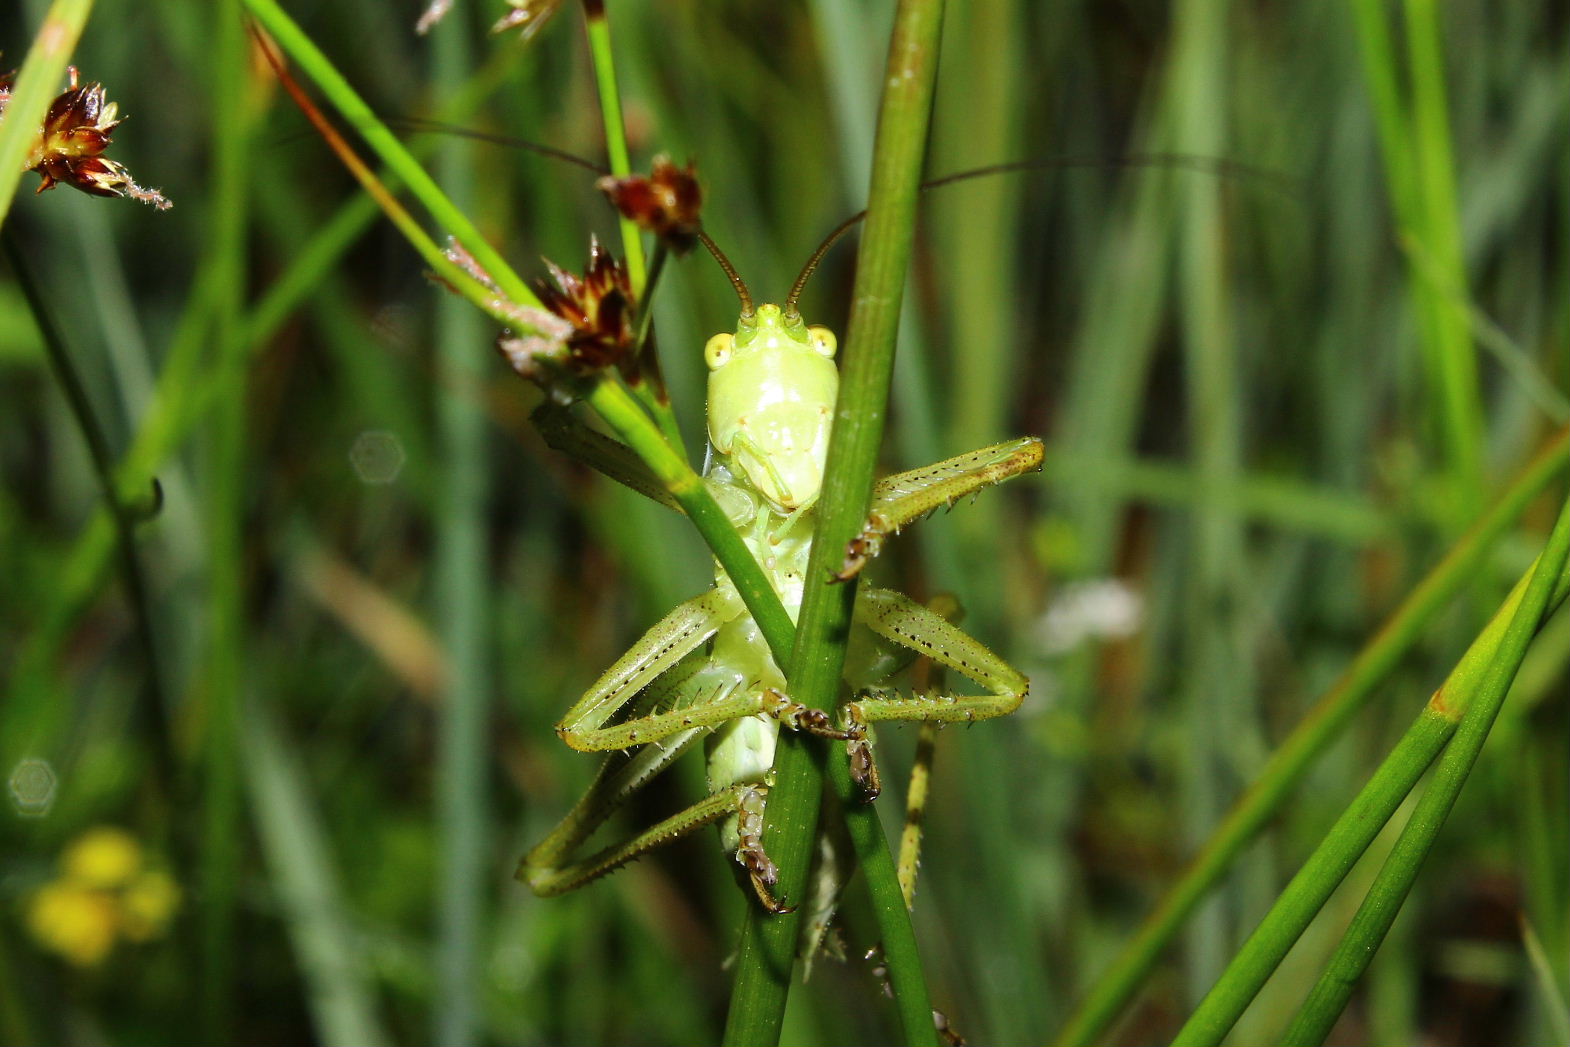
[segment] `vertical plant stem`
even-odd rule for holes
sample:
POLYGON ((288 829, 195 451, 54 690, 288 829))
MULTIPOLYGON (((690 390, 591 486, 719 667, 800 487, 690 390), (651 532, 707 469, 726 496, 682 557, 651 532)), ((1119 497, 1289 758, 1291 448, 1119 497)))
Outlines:
MULTIPOLYGON (((457 1047, 475 1041, 478 995, 483 981, 478 963, 487 897, 486 774, 490 621, 484 508, 487 496, 486 413, 480 409, 485 372, 494 360, 477 314, 463 302, 443 294, 437 303, 437 415, 440 488, 438 498, 435 620, 441 637, 446 672, 439 715, 436 809, 441 844, 437 907, 437 969, 433 1039, 439 1044, 457 1047)), ((433 81, 447 105, 458 89, 470 56, 464 23, 458 19, 433 34, 433 81)), ((467 211, 475 202, 472 145, 454 140, 441 152, 437 179, 456 206, 467 211)))
POLYGON ((53 315, 33 278, 25 256, 9 228, 0 229, 0 248, 38 326, 48 362, 64 393, 69 408, 87 446, 95 478, 114 529, 116 549, 119 555, 126 597, 132 613, 146 674, 137 710, 151 746, 154 764, 163 789, 172 792, 178 775, 171 741, 149 597, 136 545, 134 515, 114 481, 114 464, 106 437, 53 315))
MULTIPOLYGON (((605 131, 608 160, 613 176, 624 179, 630 172, 630 157, 626 137, 609 29, 604 0, 583 0, 588 36, 605 131)), ((647 274, 640 233, 635 223, 622 215, 619 220, 625 263, 634 297, 641 302, 644 296, 647 274)))
MULTIPOLYGON (((1556 582, 1565 566, 1570 546, 1570 503, 1562 503, 1559 517, 1524 595, 1483 674, 1477 693, 1469 700, 1453 741, 1447 747, 1432 779, 1327 966, 1285 1034, 1282 1042, 1292 1045, 1318 1045, 1325 1039, 1402 907, 1426 858, 1480 753, 1534 635, 1545 618, 1556 582)), ((1449 705, 1442 690, 1433 702, 1449 705)))
POLYGON ((204 733, 205 765, 201 911, 203 973, 201 1039, 212 1044, 232 1040, 232 1006, 235 972, 234 910, 240 865, 241 825, 237 746, 243 666, 244 481, 247 389, 244 345, 240 337, 245 283, 246 160, 248 121, 244 99, 247 53, 238 0, 225 0, 213 6, 213 91, 211 99, 215 149, 207 266, 221 273, 216 282, 217 306, 212 315, 213 365, 221 375, 223 409, 213 416, 207 467, 210 611, 204 733))
MULTIPOLYGON (((584 0, 586 26, 600 103, 609 163, 613 177, 626 178, 630 173, 630 160, 608 21, 603 0, 584 0)), ((654 283, 664 259, 663 244, 656 248, 654 271, 652 275, 645 260, 640 230, 634 221, 623 215, 618 215, 627 275, 640 316, 640 327, 637 344, 639 351, 644 351, 648 324, 651 320, 654 283)), ((655 382, 646 380, 636 384, 631 390, 653 417, 673 449, 685 454, 685 447, 675 415, 668 400, 655 382)), ((658 364, 655 360, 653 373, 658 376, 658 364)))
POLYGON ((57 95, 69 60, 93 6, 92 0, 55 0, 37 31, 26 59, 17 76, 4 116, 0 121, 0 226, 4 223, 24 172, 24 162, 53 99, 57 95))
MULTIPOLYGON (((1189 661, 1181 693, 1187 735, 1178 774, 1184 848, 1199 848, 1214 829, 1222 809, 1222 788, 1230 764, 1259 743, 1256 715, 1247 697, 1255 690, 1239 623, 1247 596, 1242 581, 1244 542, 1235 498, 1241 467, 1236 354, 1227 303, 1223 221, 1217 184, 1211 179, 1184 178, 1179 188, 1177 266, 1184 345, 1189 444, 1198 483, 1191 532, 1192 573, 1186 586, 1189 661)), ((1175 11, 1176 38, 1171 72, 1172 138, 1177 151, 1198 155, 1225 155, 1228 96, 1223 82, 1227 13, 1225 0, 1186 0, 1175 11)), ((1184 972, 1188 1001, 1197 1000, 1220 973, 1233 939, 1223 899, 1218 895, 1199 908, 1186 933, 1184 972)))
POLYGON ((1476 571, 1523 510, 1570 462, 1570 430, 1562 430, 1514 481, 1493 508, 1470 529, 1416 587, 1274 753, 1251 787, 1241 796, 1177 882, 1168 891, 1114 963, 1097 980, 1054 1042, 1060 1047, 1086 1047, 1100 1036, 1126 1007, 1197 904, 1211 890, 1244 847, 1272 817, 1315 762, 1368 702, 1429 624, 1476 571))
POLYGON ((1416 166, 1416 194, 1422 219, 1419 229, 1423 259, 1413 259, 1411 279, 1423 289, 1422 297, 1434 316, 1441 422, 1450 464, 1460 485, 1462 513, 1474 505, 1482 492, 1483 420, 1463 258, 1438 11, 1436 0, 1407 0, 1405 5, 1409 68, 1412 82, 1412 149, 1416 166))
POLYGON ((1410 115, 1401 93, 1398 60, 1381 0, 1351 0, 1363 63, 1377 125, 1389 196, 1401 236, 1413 245, 1409 255, 1412 305, 1433 394, 1427 401, 1433 404, 1446 465, 1462 496, 1453 502, 1462 516, 1475 504, 1481 492, 1482 424, 1458 221, 1436 8, 1431 0, 1408 0, 1406 21, 1413 88, 1410 115))
POLYGON ((297 961, 317 1039, 322 1045, 369 1047, 391 1042, 376 1015, 375 978, 350 917, 328 832, 307 788, 310 777, 297 749, 281 731, 275 716, 255 698, 241 702, 241 715, 247 742, 241 764, 263 855, 271 874, 279 908, 297 961))
MULTIPOLYGON (((884 81, 866 223, 861 243, 840 388, 812 552, 805 591, 789 671, 789 688, 796 699, 821 709, 837 702, 856 583, 830 587, 826 582, 847 543, 864 525, 882 437, 899 313, 913 240, 917 192, 930 116, 943 9, 942 0, 903 0, 897 11, 884 81)), ((933 1043, 935 1036, 925 982, 891 858, 874 809, 853 799, 846 805, 847 825, 876 900, 876 912, 906 1043, 933 1043)), ((765 917, 749 909, 725 1039, 728 1044, 777 1042, 798 934, 797 916, 765 917)), ((782 869, 781 893, 789 899, 802 899, 822 788, 822 767, 803 740, 782 735, 764 842, 782 869)), ((835 789, 849 790, 850 779, 842 748, 836 747, 831 767, 835 789)))

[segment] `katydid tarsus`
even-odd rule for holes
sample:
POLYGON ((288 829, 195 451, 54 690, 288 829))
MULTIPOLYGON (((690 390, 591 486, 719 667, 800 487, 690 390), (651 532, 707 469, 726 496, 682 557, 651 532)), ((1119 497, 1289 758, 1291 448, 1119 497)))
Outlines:
MULTIPOLYGON (((1028 679, 944 616, 892 590, 863 587, 858 594, 844 680, 851 696, 836 715, 791 701, 781 672, 728 576, 716 565, 714 586, 672 610, 606 671, 557 724, 560 737, 575 749, 609 753, 596 780, 557 827, 523 859, 518 875, 542 896, 577 888, 676 838, 718 822, 724 848, 739 863, 763 907, 786 912, 794 900, 775 896, 776 869, 761 845, 763 817, 781 725, 847 744, 853 772, 869 800, 880 790, 869 731, 877 721, 965 722, 1005 715, 1018 707, 1028 691, 1028 679), (709 796, 658 824, 583 857, 575 857, 589 838, 629 796, 691 747, 707 739, 709 796), (919 654, 978 684, 980 693, 900 694, 881 685, 919 654)), ((846 552, 842 569, 831 578, 809 579, 807 568, 838 384, 833 333, 803 321, 796 299, 822 252, 820 247, 783 306, 754 304, 740 278, 716 250, 742 301, 736 332, 716 335, 707 342, 709 455, 704 478, 794 618, 807 585, 847 580, 857 574, 889 533, 986 486, 1041 467, 1042 443, 1034 437, 1016 439, 883 479, 874 489, 867 528, 846 552)), ((627 449, 581 425, 563 408, 549 404, 535 416, 548 442, 641 492, 669 504, 627 449)))

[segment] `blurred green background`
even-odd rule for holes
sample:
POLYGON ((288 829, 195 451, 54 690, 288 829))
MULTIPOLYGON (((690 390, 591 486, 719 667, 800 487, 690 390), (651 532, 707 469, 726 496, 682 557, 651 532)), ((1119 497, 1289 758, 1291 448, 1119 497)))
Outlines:
MULTIPOLYGON (((551 727, 574 698, 660 614, 710 583, 708 557, 681 519, 548 452, 525 419, 540 395, 495 358, 492 327, 437 290, 233 30, 228 4, 101 0, 73 61, 130 115, 109 153, 176 203, 170 212, 26 185, 7 223, 56 318, 115 458, 163 489, 162 510, 137 530, 145 607, 128 594, 81 433, 47 368, 33 317, 8 270, 0 281, 0 726, 0 1040, 17 1043, 705 1043, 719 1036, 742 897, 708 832, 565 898, 539 901, 509 876, 589 780, 597 762, 560 745, 551 727)), ((1426 569, 1570 413, 1570 14, 1563 3, 1340 4, 955 2, 947 15, 930 173, 1028 157, 1076 163, 948 187, 927 196, 903 330, 886 464, 903 469, 1026 432, 1047 438, 1048 468, 912 529, 883 558, 882 577, 912 594, 958 593, 971 631, 1032 676, 1032 697, 1014 719, 941 735, 916 920, 936 1004, 973 1043, 1047 1040, 1282 737, 1426 569), (1371 58, 1364 9, 1390 31, 1391 52, 1371 58), (1381 109, 1371 83, 1401 91, 1381 109)), ((821 235, 863 203, 890 3, 612 3, 610 15, 636 167, 660 151, 698 163, 708 228, 763 300, 779 298, 821 235)), ((1562 994, 1570 945, 1569 617, 1561 610, 1540 640, 1410 903, 1335 1036, 1339 1043, 1537 1043, 1555 1035, 1551 1003, 1522 946, 1523 922, 1541 939, 1562 994)), ((603 137, 579 11, 570 3, 529 43, 485 33, 503 5, 464 0, 429 38, 413 35, 417 3, 293 0, 286 6, 379 112, 537 140, 600 161, 603 137)), ((1539 502, 1189 926, 1109 1042, 1153 1042, 1170 1034, 1528 562, 1553 515, 1539 502)), ((543 255, 573 270, 616 225, 586 172, 510 148, 420 133, 433 168, 526 274, 543 255)), ((697 254, 668 271, 655 311, 665 367, 694 457, 702 454, 702 342, 735 322, 736 301, 718 268, 697 254)), ((785 1042, 878 1042, 893 1029, 869 966, 853 958, 793 993, 785 1042)), ((1295 1007, 1361 893, 1345 890, 1234 1034, 1240 1044, 1273 1034, 1295 1007)), ((645 789, 620 824, 645 825, 698 797, 703 769, 695 756, 645 789)), ((803 300, 809 319, 843 330, 854 248, 834 251, 803 300)), ((29 0, 0 12, 0 48, 19 64, 44 6, 29 0)), ((912 730, 882 732, 889 782, 909 759, 912 730)), ((879 802, 897 831, 899 788, 879 802)))

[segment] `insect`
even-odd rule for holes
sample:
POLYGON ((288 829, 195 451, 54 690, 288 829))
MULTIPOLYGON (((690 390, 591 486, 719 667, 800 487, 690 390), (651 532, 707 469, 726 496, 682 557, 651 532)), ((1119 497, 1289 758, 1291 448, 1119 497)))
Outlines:
MULTIPOLYGON (((780 728, 804 731, 847 744, 853 772, 869 800, 880 790, 869 730, 879 721, 967 722, 1009 714, 1025 699, 1029 680, 942 615, 888 588, 860 588, 844 677, 854 696, 836 715, 794 702, 763 638, 726 573, 717 566, 712 588, 674 608, 610 667, 568 711, 556 731, 574 749, 609 754, 593 784, 555 829, 524 857, 517 875, 541 896, 575 889, 678 837, 718 822, 722 841, 766 910, 783 913, 792 907, 774 892, 778 870, 762 848, 762 828, 780 728), (651 827, 579 858, 584 843, 631 794, 700 741, 706 741, 709 793, 704 799, 651 827), (881 685, 919 654, 979 685, 979 693, 902 694, 881 685)), ((715 335, 706 343, 708 459, 704 479, 794 618, 808 583, 807 568, 838 386, 835 336, 826 327, 806 325, 796 304, 808 276, 846 223, 815 253, 783 305, 757 305, 723 254, 710 247, 737 289, 742 308, 735 332, 715 335)), ((1042 441, 1027 436, 889 477, 876 484, 866 529, 851 544, 833 581, 853 578, 899 528, 982 488, 1041 467, 1042 441)), ((577 423, 561 406, 546 406, 536 417, 548 442, 657 499, 657 484, 639 479, 625 448, 577 423)))

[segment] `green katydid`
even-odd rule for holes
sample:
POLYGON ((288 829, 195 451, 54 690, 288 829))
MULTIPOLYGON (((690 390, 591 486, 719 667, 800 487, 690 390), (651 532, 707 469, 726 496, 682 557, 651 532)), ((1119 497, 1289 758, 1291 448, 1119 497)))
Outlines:
MULTIPOLYGON (((728 576, 717 565, 713 588, 673 609, 607 670, 558 723, 558 734, 575 749, 610 753, 593 784, 557 827, 522 860, 517 875, 541 896, 572 891, 669 841, 718 822, 724 847, 742 867, 762 905, 776 913, 790 908, 774 892, 777 869, 763 850, 760 837, 780 726, 846 742, 855 774, 869 800, 880 788, 868 733, 875 721, 966 722, 1009 714, 1028 692, 1028 679, 942 615, 888 589, 862 588, 844 677, 854 693, 837 718, 789 699, 784 678, 728 576), (675 815, 584 857, 574 857, 584 843, 633 792, 703 738, 707 738, 709 796, 675 815), (984 693, 904 695, 877 686, 919 654, 978 683, 984 693)), ((801 602, 838 381, 833 332, 804 323, 796 304, 808 275, 847 223, 830 236, 803 271, 784 306, 754 305, 744 283, 707 237, 703 237, 736 287, 742 310, 736 332, 716 335, 707 342, 709 457, 704 478, 794 618, 801 602)), ((875 486, 867 528, 851 545, 835 581, 854 577, 890 532, 968 494, 1041 466, 1042 441, 1028 436, 886 478, 875 486)), ((641 492, 670 504, 625 448, 574 421, 565 409, 549 404, 535 416, 548 442, 641 492)))

